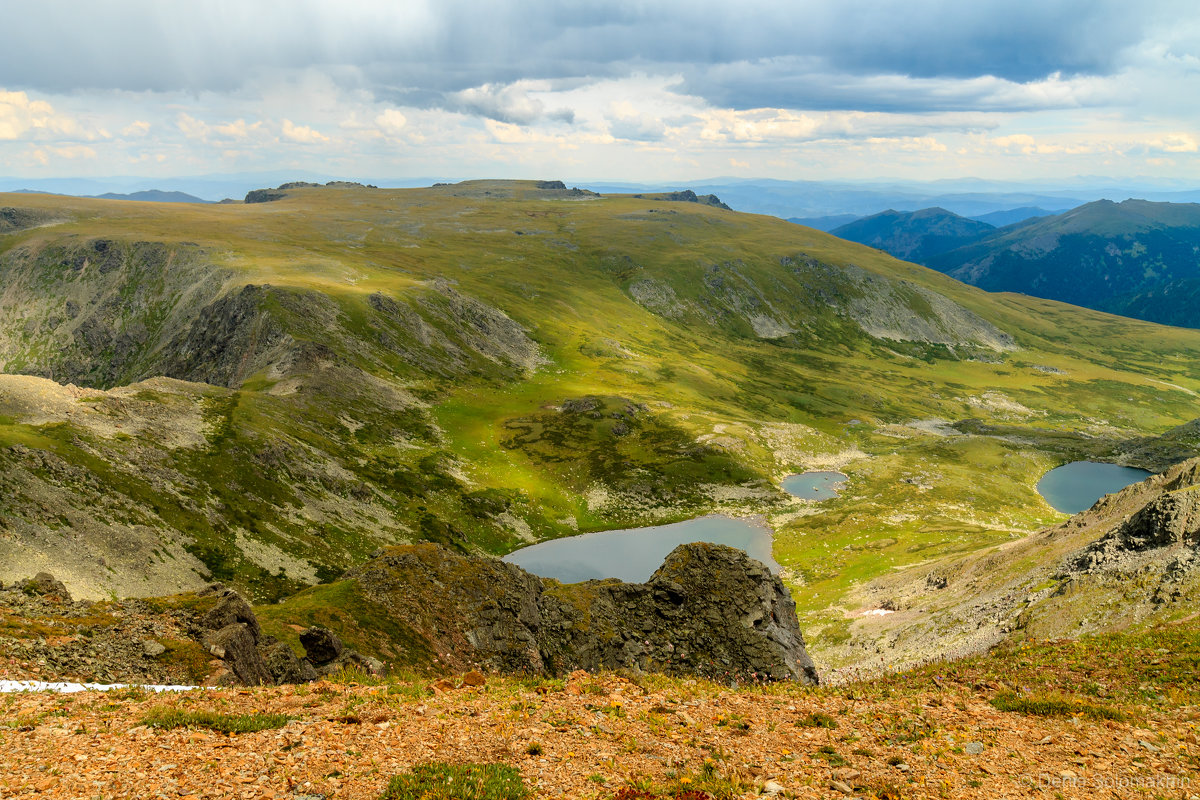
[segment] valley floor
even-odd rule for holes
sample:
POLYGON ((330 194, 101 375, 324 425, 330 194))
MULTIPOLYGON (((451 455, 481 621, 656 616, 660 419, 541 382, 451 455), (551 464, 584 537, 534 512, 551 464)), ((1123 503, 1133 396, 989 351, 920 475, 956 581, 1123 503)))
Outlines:
POLYGON ((423 763, 506 763, 516 768, 534 797, 606 798, 633 797, 741 798, 769 792, 796 798, 859 797, 897 798, 1138 797, 1191 798, 1200 795, 1199 705, 1195 675, 1200 652, 1200 629, 1192 622, 1138 634, 1004 646, 989 655, 859 684, 824 689, 777 685, 730 689, 702 681, 577 673, 562 681, 489 676, 484 686, 458 686, 458 681, 323 682, 297 687, 210 690, 166 696, 135 690, 108 693, 7 695, 0 699, 0 797, 81 798, 119 797, 380 798, 392 777, 423 763), (251 730, 239 733, 215 732, 223 726, 251 730))

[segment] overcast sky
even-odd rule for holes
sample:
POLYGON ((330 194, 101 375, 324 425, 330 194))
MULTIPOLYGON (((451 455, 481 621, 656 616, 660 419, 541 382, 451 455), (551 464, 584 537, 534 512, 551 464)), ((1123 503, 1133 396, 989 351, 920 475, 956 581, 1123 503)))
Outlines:
POLYGON ((1200 9, 1195 0, 955 0, 865 0, 568 2, 476 0, 362 2, 305 0, 207 0, 187 4, 154 0, 6 0, 0 54, 0 174, 34 177, 130 175, 165 176, 295 169, 349 177, 557 177, 580 180, 679 181, 719 176, 807 179, 895 177, 921 179, 970 176, 1020 179, 1082 175, 1200 178, 1200 9))

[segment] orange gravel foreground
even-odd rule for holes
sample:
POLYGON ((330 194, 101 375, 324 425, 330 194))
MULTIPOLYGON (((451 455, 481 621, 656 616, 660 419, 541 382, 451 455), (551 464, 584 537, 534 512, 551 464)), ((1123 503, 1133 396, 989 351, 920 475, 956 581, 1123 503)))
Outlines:
POLYGON ((742 784, 744 798, 766 791, 797 798, 862 797, 922 798, 1129 797, 1190 798, 1200 796, 1200 780, 1191 771, 1198 755, 1195 712, 1179 709, 1129 723, 1029 716, 998 711, 968 686, 933 687, 892 697, 857 699, 853 689, 752 688, 733 691, 700 681, 624 678, 576 673, 565 683, 492 678, 483 686, 429 691, 423 683, 365 686, 328 683, 247 690, 203 690, 172 697, 135 692, 0 696, 0 797, 79 798, 379 798, 390 777, 423 762, 504 762, 517 767, 536 797, 607 798, 641 777, 661 781, 678 772, 696 772, 711 758, 720 774, 742 784), (150 710, 164 708, 244 714, 281 712, 294 718, 280 729, 229 735, 198 729, 159 730, 142 724, 150 710), (837 727, 806 727, 815 719, 837 727))

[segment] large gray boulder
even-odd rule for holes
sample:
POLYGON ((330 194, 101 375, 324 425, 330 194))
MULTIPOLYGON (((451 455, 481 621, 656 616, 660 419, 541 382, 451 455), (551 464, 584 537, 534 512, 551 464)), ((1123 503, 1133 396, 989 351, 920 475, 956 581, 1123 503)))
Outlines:
POLYGON ((218 602, 201 617, 200 624, 209 630, 219 630, 229 625, 240 623, 247 626, 256 642, 261 633, 261 628, 252 607, 239 593, 220 584, 212 584, 199 594, 203 596, 217 595, 218 602))
POLYGON ((202 640, 212 655, 223 660, 238 684, 254 686, 275 684, 275 680, 268 665, 258 650, 256 638, 247 625, 240 623, 234 623, 206 635, 202 640))
POLYGON ((343 653, 344 645, 338 636, 326 628, 317 626, 313 626, 301 633, 299 638, 309 660, 316 665, 321 665, 333 662, 343 653))
POLYGON ((289 645, 279 640, 267 643, 260 643, 259 651, 263 658, 274 684, 298 684, 313 681, 318 677, 317 672, 309 661, 299 658, 289 645))

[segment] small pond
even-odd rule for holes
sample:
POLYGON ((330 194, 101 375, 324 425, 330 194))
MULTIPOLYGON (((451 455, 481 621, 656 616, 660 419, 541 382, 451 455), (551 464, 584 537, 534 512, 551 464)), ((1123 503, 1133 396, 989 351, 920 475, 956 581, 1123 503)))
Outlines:
POLYGON ((790 475, 780 483, 783 489, 794 496, 810 500, 824 500, 831 499, 837 496, 847 478, 844 473, 829 471, 812 471, 790 475))
POLYGON ((645 582, 675 547, 684 543, 705 542, 728 545, 742 550, 778 573, 779 566, 772 557, 772 531, 763 525, 719 515, 713 515, 661 526, 595 532, 543 542, 510 553, 502 559, 537 575, 571 583, 600 578, 617 578, 627 582, 645 582))
POLYGON ((1153 474, 1145 470, 1097 462, 1079 461, 1063 465, 1050 471, 1038 482, 1036 489, 1050 505, 1060 512, 1074 514, 1089 508, 1104 495, 1116 492, 1134 483, 1139 482, 1153 474))

